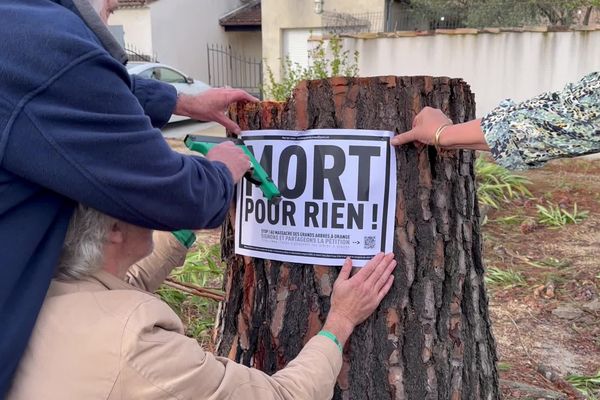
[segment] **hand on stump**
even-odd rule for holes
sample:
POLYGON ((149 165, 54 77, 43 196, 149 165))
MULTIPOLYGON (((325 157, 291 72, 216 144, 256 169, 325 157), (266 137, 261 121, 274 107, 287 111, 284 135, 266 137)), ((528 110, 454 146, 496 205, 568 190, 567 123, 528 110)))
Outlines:
POLYGON ((331 301, 331 308, 324 329, 333 333, 343 345, 356 326, 370 316, 390 289, 393 283, 394 276, 391 274, 396 266, 393 253, 385 254, 379 253, 351 278, 352 264, 351 258, 347 258, 334 285, 331 301))

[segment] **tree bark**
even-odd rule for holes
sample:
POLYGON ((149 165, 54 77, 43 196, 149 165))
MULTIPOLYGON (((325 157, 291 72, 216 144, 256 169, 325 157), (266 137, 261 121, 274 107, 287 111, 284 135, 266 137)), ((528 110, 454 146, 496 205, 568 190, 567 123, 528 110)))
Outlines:
MULTIPOLYGON (((488 315, 488 301, 484 286, 479 214, 475 192, 474 153, 470 151, 443 151, 439 153, 431 146, 407 145, 397 149, 397 201, 394 248, 398 263, 393 287, 373 316, 356 328, 344 351, 344 364, 335 389, 334 399, 411 399, 499 399, 495 344, 488 315)), ((219 315, 217 353, 271 374, 282 368, 298 354, 304 344, 320 330, 329 310, 332 287, 340 268, 284 263, 234 255, 233 229, 235 217, 233 210, 222 231, 222 252, 228 266, 225 279, 226 299, 219 315)), ((403 132, 409 129, 416 114, 424 105, 440 108, 456 123, 475 118, 474 97, 468 85, 457 79, 422 77, 386 77, 369 78, 335 78, 301 83, 287 103, 238 104, 229 111, 243 129, 287 129, 340 128, 378 129, 403 132)))

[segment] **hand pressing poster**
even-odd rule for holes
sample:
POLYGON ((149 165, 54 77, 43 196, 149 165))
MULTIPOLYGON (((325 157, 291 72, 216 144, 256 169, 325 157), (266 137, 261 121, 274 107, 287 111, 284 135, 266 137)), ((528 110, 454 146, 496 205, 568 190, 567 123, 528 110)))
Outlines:
POLYGON ((264 198, 259 188, 244 179, 238 187, 235 246, 237 254, 295 263, 341 266, 346 256, 352 257, 354 266, 362 266, 378 252, 391 252, 393 247, 396 194, 396 158, 390 142, 393 133, 386 131, 325 129, 302 131, 284 131, 268 130, 243 132, 241 137, 280 190, 282 198, 278 205, 264 198))

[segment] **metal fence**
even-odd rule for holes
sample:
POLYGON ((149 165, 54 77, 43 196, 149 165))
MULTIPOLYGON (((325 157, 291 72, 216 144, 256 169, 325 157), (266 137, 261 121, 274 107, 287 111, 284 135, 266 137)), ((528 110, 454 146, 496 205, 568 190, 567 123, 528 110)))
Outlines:
POLYGON ((207 51, 208 70, 209 78, 209 84, 214 87, 229 87, 243 89, 255 96, 260 98, 263 82, 262 60, 258 58, 246 56, 242 54, 238 54, 232 51, 231 46, 227 46, 214 44, 207 44, 207 51))
POLYGON ((322 15, 322 23, 326 32, 334 34, 372 32, 386 32, 402 30, 421 30, 444 29, 452 29, 466 27, 462 20, 451 13, 445 13, 445 15, 436 15, 429 13, 425 13, 418 10, 404 10, 401 12, 391 13, 386 21, 385 13, 381 12, 351 13, 325 12, 322 15))
POLYGON ((505 0, 504 2, 485 4, 469 7, 423 8, 401 7, 391 7, 387 13, 381 12, 351 13, 324 11, 322 15, 322 25, 326 32, 336 34, 370 32, 382 32, 489 27, 521 27, 527 25, 553 25, 564 26, 574 24, 594 24, 600 22, 600 9, 592 7, 575 8, 571 9, 566 6, 558 5, 547 10, 541 8, 522 1, 505 0))
POLYGON ((385 32, 385 16, 383 12, 346 13, 324 11, 322 14, 322 24, 325 30, 329 33, 337 34, 348 33, 373 32, 385 32))
POLYGON ((420 10, 401 10, 396 12, 392 12, 389 16, 386 26, 386 31, 399 31, 422 30, 449 29, 465 28, 467 25, 463 17, 456 13, 449 10, 443 13, 428 12, 420 10))
POLYGON ((150 55, 146 54, 135 46, 128 44, 124 45, 124 49, 128 57, 129 61, 136 62, 150 62, 154 63, 158 62, 158 58, 156 53, 150 55))

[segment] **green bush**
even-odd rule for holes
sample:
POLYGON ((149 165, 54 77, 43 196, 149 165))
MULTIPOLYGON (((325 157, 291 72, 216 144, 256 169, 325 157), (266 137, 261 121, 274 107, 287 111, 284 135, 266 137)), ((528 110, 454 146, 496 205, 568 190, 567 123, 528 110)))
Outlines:
POLYGON ((511 269, 501 269, 496 267, 492 267, 487 269, 485 276, 485 282, 489 285, 495 286, 499 286, 505 288, 511 288, 521 286, 526 286, 527 283, 522 273, 511 269))
POLYGON ((280 81, 276 80, 273 72, 269 66, 266 67, 267 75, 267 83, 262 87, 264 98, 279 101, 284 101, 291 96, 293 90, 299 82, 306 80, 323 79, 338 76, 354 77, 358 75, 358 60, 359 54, 356 50, 352 55, 350 51, 343 48, 343 42, 339 36, 332 36, 327 45, 324 40, 320 40, 315 48, 309 52, 309 65, 304 67, 297 63, 293 63, 287 55, 282 61, 282 76, 280 81))
MULTIPOLYGON (((186 326, 186 334, 202 342, 209 342, 211 330, 214 326, 218 303, 213 300, 192 295, 163 284, 156 292, 180 317, 186 326)), ((212 282, 221 284, 224 268, 220 255, 220 245, 199 245, 196 249, 189 252, 183 266, 173 270, 170 276, 174 281, 192 284, 203 287, 212 282)))
POLYGON ((565 380, 570 383, 582 393, 587 398, 591 400, 595 400, 599 398, 600 394, 600 370, 594 376, 576 375, 568 375, 565 380))
POLYGON ((526 186, 530 183, 526 178, 512 173, 506 169, 480 157, 476 159, 475 167, 477 182, 477 195, 480 204, 489 206, 498 209, 501 201, 508 201, 522 196, 531 197, 531 193, 526 186))
POLYGON ((541 224, 549 226, 552 228, 559 228, 567 224, 576 224, 584 220, 588 216, 589 212, 587 211, 579 211, 576 202, 573 206, 573 212, 568 211, 555 204, 549 203, 548 208, 541 205, 537 205, 538 213, 538 219, 541 224))

